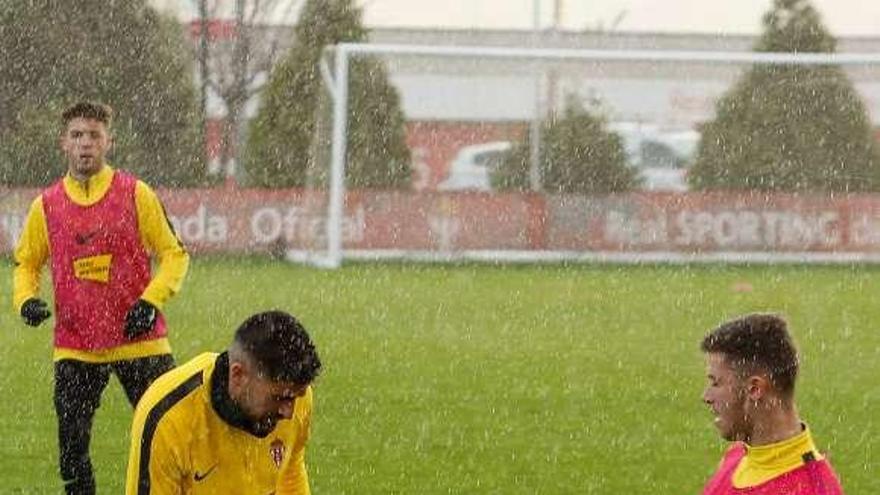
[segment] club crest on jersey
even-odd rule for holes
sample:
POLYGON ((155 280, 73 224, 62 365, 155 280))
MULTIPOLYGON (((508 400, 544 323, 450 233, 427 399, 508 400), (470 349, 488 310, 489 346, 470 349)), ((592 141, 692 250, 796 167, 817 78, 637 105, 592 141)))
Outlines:
POLYGON ((280 439, 275 439, 271 444, 269 450, 270 455, 276 467, 276 468, 280 468, 282 463, 285 451, 285 447, 283 443, 280 439))

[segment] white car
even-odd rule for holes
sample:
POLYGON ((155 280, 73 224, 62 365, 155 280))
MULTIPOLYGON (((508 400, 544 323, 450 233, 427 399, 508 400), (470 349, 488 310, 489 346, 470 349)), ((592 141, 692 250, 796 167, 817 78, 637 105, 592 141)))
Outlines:
MULTIPOLYGON (((687 177, 688 167, 692 161, 700 136, 698 132, 692 130, 662 131, 651 125, 619 122, 609 124, 609 130, 621 135, 629 164, 638 170, 642 189, 656 191, 684 191, 688 190, 687 177)), ((512 143, 507 141, 494 141, 461 147, 452 161, 447 178, 438 185, 438 190, 455 191, 465 190, 484 191, 491 191, 490 172, 512 147, 512 143)))
POLYGON ((688 164, 691 156, 675 149, 670 143, 654 139, 646 139, 640 143, 637 157, 631 158, 630 162, 639 170, 642 181, 641 188, 646 190, 663 191, 684 191, 688 190, 687 179, 688 164))
POLYGON ((460 190, 491 191, 491 180, 490 175, 491 171, 503 157, 512 148, 512 143, 505 141, 495 141, 466 146, 460 148, 455 158, 452 160, 447 178, 437 185, 439 190, 455 191, 460 190))
POLYGON ((650 125, 630 123, 610 123, 609 129, 621 136, 628 158, 628 163, 638 169, 642 182, 641 189, 659 191, 684 191, 688 190, 687 177, 688 168, 693 159, 700 136, 698 132, 692 130, 664 131, 650 125))

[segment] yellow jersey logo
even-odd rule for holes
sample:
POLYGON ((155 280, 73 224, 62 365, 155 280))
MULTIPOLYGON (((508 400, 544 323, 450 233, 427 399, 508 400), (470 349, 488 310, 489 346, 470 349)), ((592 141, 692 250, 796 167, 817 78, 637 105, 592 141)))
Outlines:
POLYGON ((75 278, 82 280, 87 280, 104 283, 108 283, 110 275, 110 267, 112 260, 112 254, 105 254, 74 260, 73 264, 75 278))

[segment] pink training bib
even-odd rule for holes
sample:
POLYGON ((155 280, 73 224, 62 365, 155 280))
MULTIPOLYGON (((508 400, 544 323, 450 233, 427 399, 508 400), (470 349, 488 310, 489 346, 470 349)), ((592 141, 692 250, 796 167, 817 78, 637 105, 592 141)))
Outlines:
MULTIPOLYGON (((141 241, 135 202, 136 178, 115 170, 108 192, 101 200, 91 206, 82 206, 75 203, 66 194, 61 180, 43 192, 43 206, 47 224, 53 282, 55 293, 55 347, 85 350, 101 350, 129 343, 123 332, 125 316, 150 282, 150 258, 141 241)), ((166 335, 165 322, 160 314, 155 330, 139 337, 137 341, 157 339, 166 335)))
POLYGON ((805 459, 805 464, 778 477, 756 486, 738 489, 733 486, 733 474, 746 452, 743 443, 736 442, 727 452, 717 472, 704 488, 703 495, 842 495, 843 491, 836 476, 832 470, 827 460, 813 460, 805 459))

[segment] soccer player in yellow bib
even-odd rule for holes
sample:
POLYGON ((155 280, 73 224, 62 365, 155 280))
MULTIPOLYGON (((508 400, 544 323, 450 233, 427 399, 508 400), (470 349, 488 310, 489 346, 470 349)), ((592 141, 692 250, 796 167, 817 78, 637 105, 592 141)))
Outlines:
POLYGON ((310 426, 313 398, 311 385, 320 371, 321 363, 313 343, 303 326, 291 315, 279 310, 251 315, 237 330, 231 346, 223 353, 204 353, 157 379, 146 392, 136 408, 132 429, 126 488, 126 495, 213 494, 298 495, 310 493, 304 457, 310 426))

